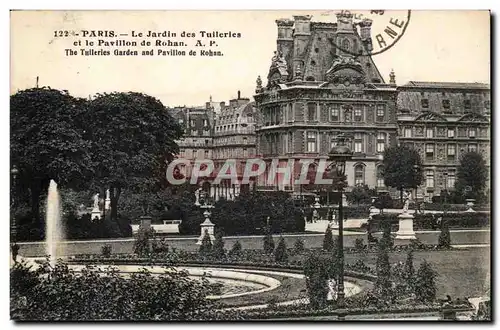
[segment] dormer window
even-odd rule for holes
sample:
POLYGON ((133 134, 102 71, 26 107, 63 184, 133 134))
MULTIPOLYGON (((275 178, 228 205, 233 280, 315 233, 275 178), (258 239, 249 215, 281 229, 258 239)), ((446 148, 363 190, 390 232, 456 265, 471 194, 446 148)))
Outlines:
POLYGON ((429 106, 429 100, 427 99, 423 99, 422 98, 421 103, 422 108, 428 108, 429 106))
POLYGON ((468 100, 464 100, 464 108, 467 109, 471 109, 471 100, 467 99, 468 100))
POLYGON ((450 107, 450 100, 446 99, 444 100, 442 100, 442 105, 444 109, 449 109, 450 107))

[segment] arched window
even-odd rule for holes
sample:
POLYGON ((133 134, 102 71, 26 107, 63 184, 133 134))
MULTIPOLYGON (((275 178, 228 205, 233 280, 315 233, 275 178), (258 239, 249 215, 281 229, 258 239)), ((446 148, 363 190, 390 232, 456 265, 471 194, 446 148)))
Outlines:
POLYGON ((361 164, 359 164, 355 166, 355 185, 363 185, 364 183, 364 175, 365 170, 363 165, 361 164))
POLYGON ((385 186, 384 182, 383 171, 383 166, 378 166, 377 169, 377 187, 383 187, 385 186))

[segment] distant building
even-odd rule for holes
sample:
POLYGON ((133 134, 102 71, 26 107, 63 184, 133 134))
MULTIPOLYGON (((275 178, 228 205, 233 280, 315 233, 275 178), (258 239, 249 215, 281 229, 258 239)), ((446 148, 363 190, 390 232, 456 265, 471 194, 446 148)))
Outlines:
MULTIPOLYGON (((255 99, 261 120, 256 131, 257 137, 257 152, 268 162, 278 158, 282 167, 291 159, 296 162, 292 181, 298 178, 301 169, 298 159, 309 159, 315 163, 309 167, 314 168, 321 159, 326 159, 329 152, 336 143, 336 138, 339 132, 349 136, 354 156, 346 165, 346 172, 349 186, 363 184, 384 189, 381 177, 381 155, 388 145, 397 143, 396 101, 397 93, 395 80, 387 85, 370 56, 363 54, 362 40, 352 25, 352 16, 345 17, 350 24, 323 23, 311 22, 310 16, 294 16, 294 20, 281 19, 276 21, 278 30, 277 50, 271 62, 266 86, 258 79, 255 99), (354 57, 351 53, 362 54, 366 56, 354 57), (342 45, 344 52, 335 46, 342 45)), ((282 179, 278 175, 278 184, 271 183, 279 189, 298 191, 300 187, 292 182, 288 184, 282 184, 282 179)), ((259 185, 270 185, 267 179, 264 175, 259 185)), ((369 34, 369 22, 366 22, 367 28, 369 34)))
POLYGON ((457 174, 456 168, 462 155, 469 151, 476 151, 482 154, 486 160, 490 160, 490 116, 491 112, 490 95, 490 86, 486 84, 474 83, 454 83, 420 82, 412 81, 398 88, 398 112, 399 140, 401 144, 409 145, 419 151, 424 164, 424 184, 420 187, 418 195, 430 199, 444 190, 453 190, 457 174))
MULTIPOLYGON (((336 142, 335 138, 341 132, 350 138, 350 146, 354 153, 352 160, 347 163, 346 168, 349 189, 356 185, 366 184, 381 190, 385 190, 382 174, 382 154, 388 146, 400 143, 414 146, 421 154, 424 165, 424 182, 418 194, 429 199, 446 188, 452 190, 456 176, 456 168, 460 155, 467 151, 477 150, 488 160, 490 156, 490 86, 486 84, 468 83, 412 82, 397 87, 395 73, 391 72, 387 84, 364 47, 370 39, 371 21, 366 19, 359 23, 360 34, 353 24, 353 15, 338 15, 338 23, 311 22, 311 16, 294 16, 293 20, 277 19, 277 49, 271 61, 266 84, 258 76, 255 99, 258 120, 256 128, 256 151, 268 163, 277 158, 283 168, 289 159, 296 163, 292 181, 300 175, 299 159, 309 159, 314 162, 309 169, 314 168, 320 159, 325 159, 336 142)), ((297 191, 301 188, 293 182, 283 184, 278 174, 278 183, 268 183, 267 173, 258 181, 261 188, 297 191)))

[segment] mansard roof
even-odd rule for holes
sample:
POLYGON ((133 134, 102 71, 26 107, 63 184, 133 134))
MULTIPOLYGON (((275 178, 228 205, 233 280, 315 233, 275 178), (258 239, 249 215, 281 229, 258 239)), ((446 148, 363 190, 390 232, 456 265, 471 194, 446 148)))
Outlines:
POLYGON ((447 121, 447 119, 443 116, 435 112, 429 111, 427 111, 422 113, 415 118, 415 121, 447 121))
POLYGON ((457 121, 476 122, 489 122, 488 118, 480 114, 476 113, 466 113, 457 120, 457 121))
POLYGON ((491 89, 489 84, 473 82, 474 83, 450 82, 434 82, 414 81, 410 81, 406 84, 399 87, 408 88, 420 88, 443 89, 491 89))

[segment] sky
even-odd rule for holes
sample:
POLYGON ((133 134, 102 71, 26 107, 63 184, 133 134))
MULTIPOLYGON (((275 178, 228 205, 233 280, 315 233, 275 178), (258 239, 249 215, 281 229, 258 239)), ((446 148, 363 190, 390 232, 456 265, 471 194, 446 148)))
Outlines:
MULTIPOLYGON (((275 20, 279 18, 290 18, 294 15, 313 15, 312 21, 335 22, 336 18, 326 11, 70 11, 12 11, 11 15, 10 92, 34 87, 38 75, 39 85, 67 90, 75 96, 86 97, 99 93, 117 91, 131 91, 142 92, 158 98, 167 106, 184 105, 203 105, 212 96, 213 101, 226 101, 236 97, 239 89, 243 98, 254 96, 256 78, 259 74, 265 83, 272 56, 276 48, 277 29, 275 20), (75 36, 55 37, 53 31, 78 31, 82 29, 116 31, 130 36, 109 40, 130 39, 131 31, 146 33, 150 30, 157 31, 187 32, 214 31, 241 33, 241 38, 212 39, 218 43, 217 49, 225 54, 221 57, 183 56, 66 56, 64 50, 69 48, 76 49, 86 47, 74 47, 73 42, 84 39, 75 36)), ((405 33, 393 47, 373 58, 385 80, 393 68, 398 85, 409 81, 490 82, 490 15, 488 11, 457 11, 413 11, 405 33)), ((188 49, 194 49, 191 37, 188 49)), ((103 47, 92 47, 97 50, 103 47)))

